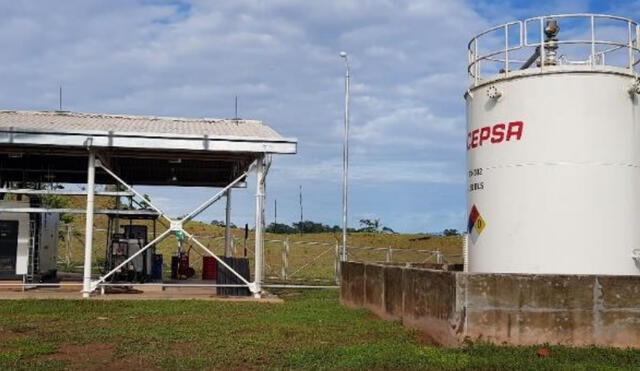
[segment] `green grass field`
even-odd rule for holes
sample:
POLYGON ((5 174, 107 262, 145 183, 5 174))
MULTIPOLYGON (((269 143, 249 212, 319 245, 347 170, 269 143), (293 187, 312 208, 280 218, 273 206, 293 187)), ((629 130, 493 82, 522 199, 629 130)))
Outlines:
POLYGON ((442 369, 446 370, 475 369, 482 370, 505 369, 516 370, 527 369, 599 370, 638 369, 640 365, 640 351, 596 348, 579 349, 550 346, 550 356, 541 358, 536 354, 541 347, 501 347, 484 344, 470 344, 458 349, 445 349, 423 343, 419 335, 397 323, 381 321, 365 310, 351 310, 340 307, 336 290, 317 290, 300 293, 281 293, 286 302, 279 304, 197 301, 0 301, 0 370, 109 369, 283 369, 442 369))

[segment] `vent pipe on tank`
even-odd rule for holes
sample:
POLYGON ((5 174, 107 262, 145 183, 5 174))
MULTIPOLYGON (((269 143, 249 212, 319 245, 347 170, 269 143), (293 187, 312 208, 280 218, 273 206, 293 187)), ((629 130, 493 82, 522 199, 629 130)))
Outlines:
POLYGON ((553 19, 548 19, 545 24, 544 33, 546 37, 544 42, 545 56, 543 61, 544 65, 557 65, 557 58, 558 40, 557 35, 560 29, 557 20, 553 19))

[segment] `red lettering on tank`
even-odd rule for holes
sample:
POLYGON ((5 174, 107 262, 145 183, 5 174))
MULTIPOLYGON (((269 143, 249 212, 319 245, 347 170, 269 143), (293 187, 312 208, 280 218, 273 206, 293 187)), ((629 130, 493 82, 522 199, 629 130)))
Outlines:
POLYGON ((504 136, 505 124, 501 123, 493 126, 492 131, 492 135, 491 142, 494 143, 499 143, 503 141, 504 140, 504 136))
POLYGON ((495 144, 501 143, 505 141, 517 141, 521 140, 524 132, 524 123, 521 121, 513 121, 508 124, 500 123, 489 126, 480 127, 467 133, 467 150, 473 149, 483 145, 486 141, 495 144))
POLYGON ((471 146, 472 148, 476 148, 478 145, 478 141, 479 137, 478 136, 479 129, 476 129, 472 131, 472 139, 471 146))
POLYGON ((489 127, 484 127, 480 129, 480 138, 479 145, 482 146, 483 142, 489 139, 491 135, 491 128, 489 127))
POLYGON ((523 122, 519 121, 509 122, 508 132, 507 130, 506 141, 510 141, 513 135, 517 141, 521 139, 524 125, 523 122))

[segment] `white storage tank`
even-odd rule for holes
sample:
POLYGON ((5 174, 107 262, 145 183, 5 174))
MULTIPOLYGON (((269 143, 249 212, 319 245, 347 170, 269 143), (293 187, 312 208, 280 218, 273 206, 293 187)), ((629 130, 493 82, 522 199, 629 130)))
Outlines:
POLYGON ((636 65, 639 59, 637 23, 624 18, 600 15, 554 15, 498 26, 472 39, 469 45, 469 72, 472 82, 466 94, 467 118, 468 270, 472 272, 640 275, 640 85, 636 76, 636 65))

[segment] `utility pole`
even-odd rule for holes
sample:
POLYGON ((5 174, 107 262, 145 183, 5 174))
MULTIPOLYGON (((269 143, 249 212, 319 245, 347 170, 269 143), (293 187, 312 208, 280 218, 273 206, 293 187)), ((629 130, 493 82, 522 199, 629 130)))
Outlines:
POLYGON ((341 52, 340 57, 344 59, 345 67, 345 80, 344 113, 344 127, 343 150, 343 171, 342 204, 342 238, 341 261, 347 261, 347 240, 348 218, 348 178, 349 156, 349 109, 350 87, 350 67, 347 52, 341 52))
POLYGON ((300 216, 300 222, 299 227, 300 235, 302 235, 303 231, 303 204, 302 189, 302 185, 300 185, 299 188, 299 196, 300 216))
POLYGON ((234 120, 239 120, 238 111, 238 96, 235 96, 235 105, 234 116, 234 120))

